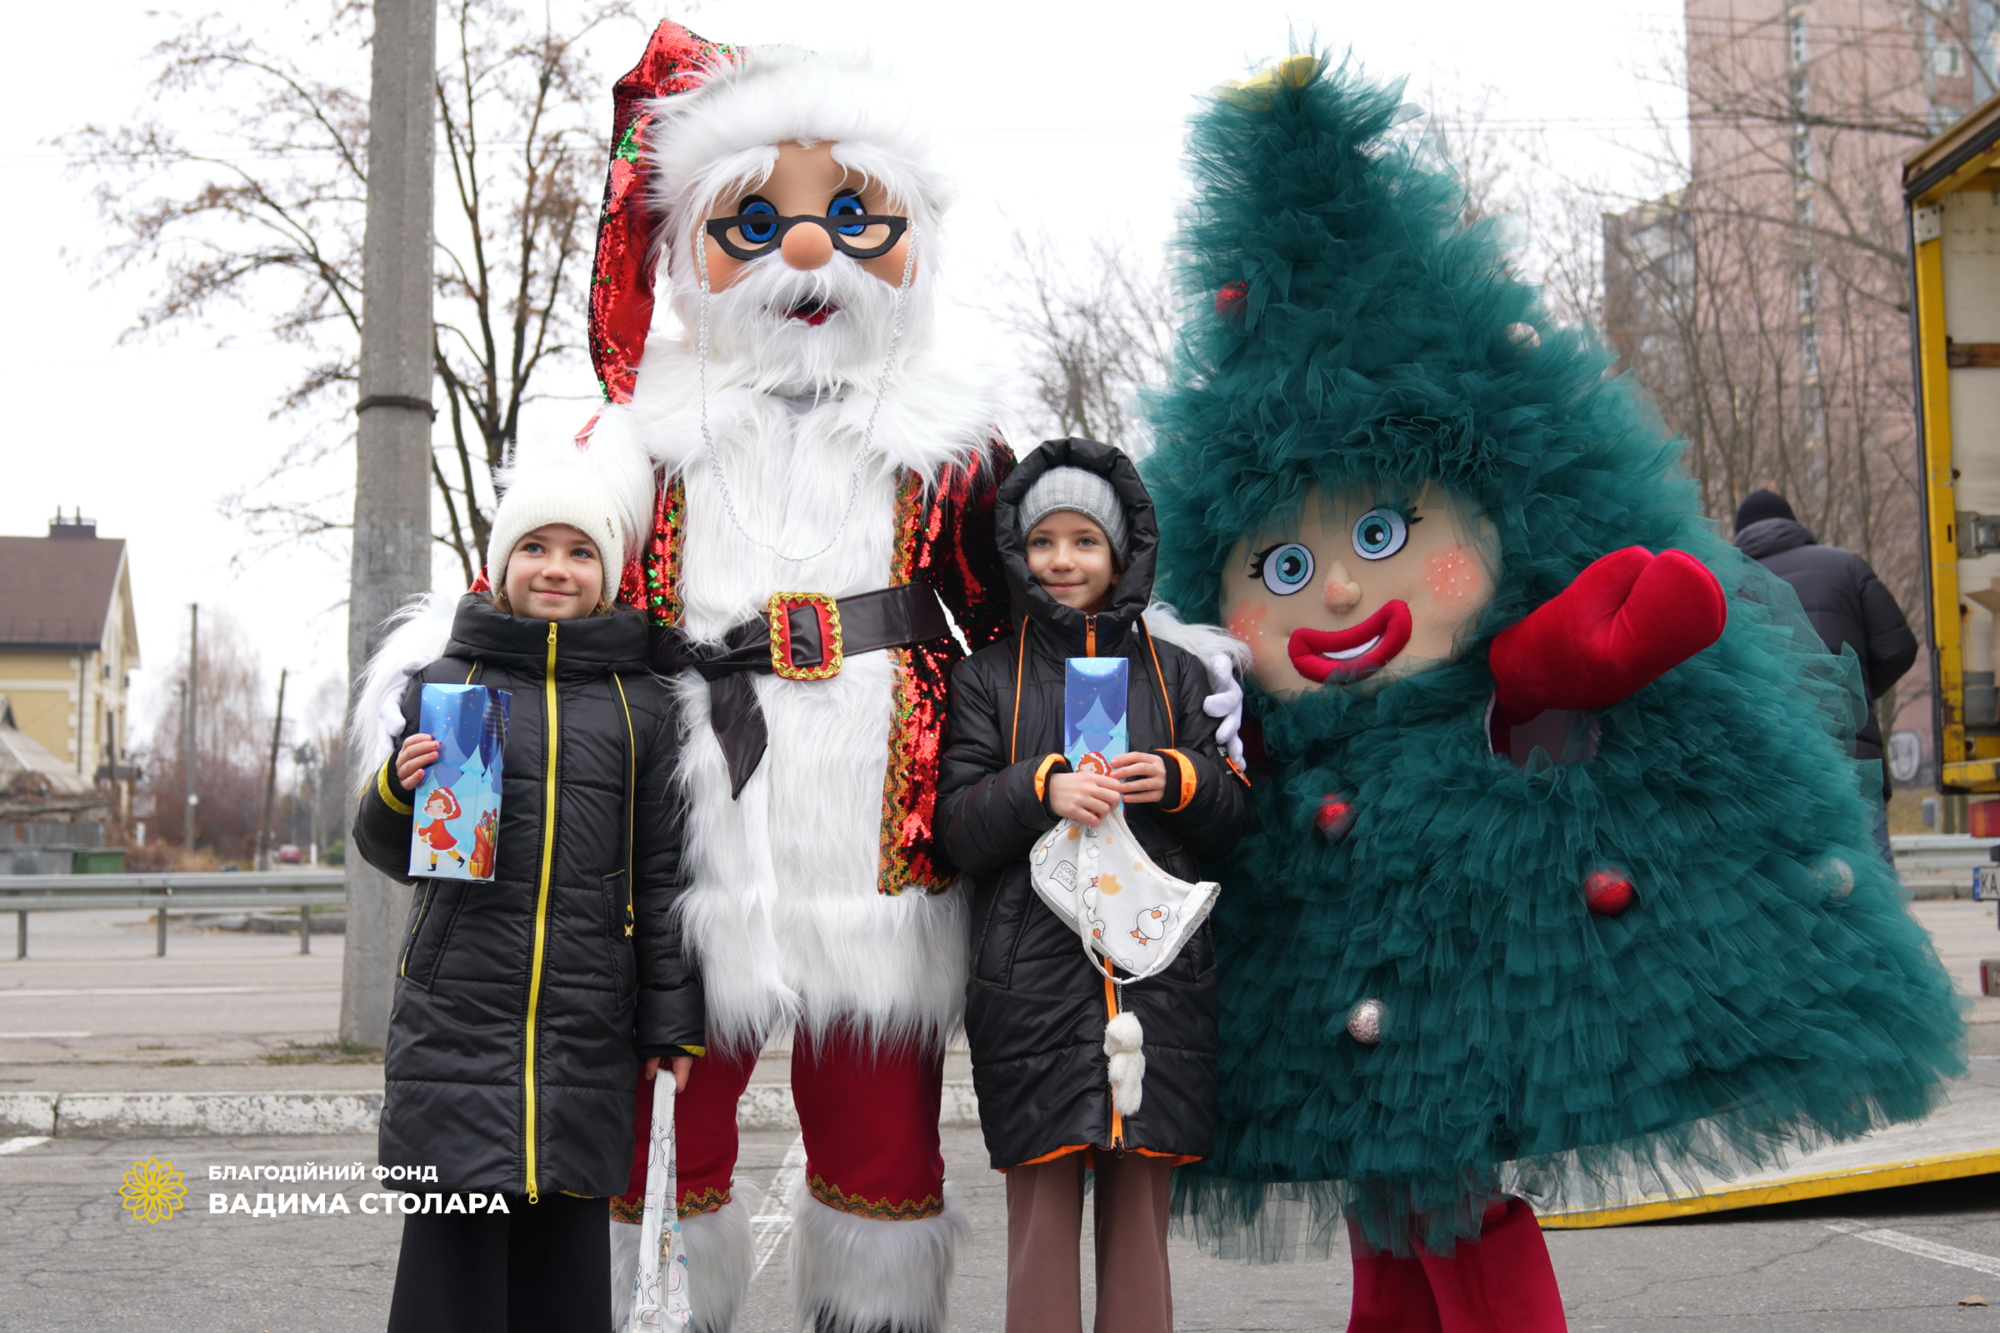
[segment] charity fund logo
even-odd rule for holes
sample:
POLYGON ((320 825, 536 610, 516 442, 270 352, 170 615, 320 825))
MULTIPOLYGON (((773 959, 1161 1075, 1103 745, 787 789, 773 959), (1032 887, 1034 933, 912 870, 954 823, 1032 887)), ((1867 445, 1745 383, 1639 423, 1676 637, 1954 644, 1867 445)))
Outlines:
POLYGON ((148 1158, 134 1163, 124 1175, 120 1192, 123 1208, 135 1217, 150 1224, 169 1219, 183 1206, 187 1194, 182 1174, 175 1170, 171 1162, 148 1158))

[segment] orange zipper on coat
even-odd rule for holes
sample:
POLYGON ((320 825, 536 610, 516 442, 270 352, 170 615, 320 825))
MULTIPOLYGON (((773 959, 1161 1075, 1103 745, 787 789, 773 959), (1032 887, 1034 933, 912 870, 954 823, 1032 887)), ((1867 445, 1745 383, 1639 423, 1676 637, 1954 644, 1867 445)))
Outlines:
MULTIPOLYGON (((1122 1152, 1124 1148, 1122 1114, 1118 1108, 1114 1092, 1112 1100, 1111 1133, 1111 1148, 1122 1152)), ((1105 992, 1108 1022, 1118 1016, 1119 1010, 1114 981, 1108 970, 1105 979, 1105 992)), ((1106 964, 1107 970, 1111 966, 1107 960, 1106 964)))

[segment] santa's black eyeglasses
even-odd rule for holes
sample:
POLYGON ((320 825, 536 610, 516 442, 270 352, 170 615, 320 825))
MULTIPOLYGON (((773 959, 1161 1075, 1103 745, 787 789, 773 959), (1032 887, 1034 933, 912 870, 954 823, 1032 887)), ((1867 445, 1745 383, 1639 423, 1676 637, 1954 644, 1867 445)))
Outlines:
POLYGON ((837 251, 857 260, 879 258, 893 249, 908 228, 908 217, 844 212, 828 216, 799 215, 779 216, 772 212, 758 212, 708 220, 704 229, 728 255, 739 260, 752 260, 778 249, 786 233, 796 225, 809 224, 824 228, 837 251))

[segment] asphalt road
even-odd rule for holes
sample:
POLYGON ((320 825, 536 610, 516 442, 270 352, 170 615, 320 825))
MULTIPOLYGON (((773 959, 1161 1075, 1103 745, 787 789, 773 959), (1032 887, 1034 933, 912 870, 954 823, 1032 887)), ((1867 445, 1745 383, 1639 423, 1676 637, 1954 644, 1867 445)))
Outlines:
MULTIPOLYGON (((254 1192, 259 1186, 208 1181, 209 1166, 373 1162, 371 1139, 292 1139, 143 1141, 60 1140, 0 1153, 0 1322, 11 1333, 49 1333, 139 1327, 222 1333, 276 1330, 344 1333, 382 1328, 393 1278, 399 1222, 379 1216, 209 1216, 209 1191, 254 1192), (136 1159, 169 1160, 188 1180, 188 1207, 170 1219, 149 1225, 122 1212, 118 1187, 136 1159)), ((1548 1236, 1574 1329, 1627 1333, 1699 1329, 1756 1330, 1760 1333, 1887 1333, 2000 1329, 2000 1177, 1673 1223, 1548 1236), (1979 1294, 1994 1307, 1963 1307, 1958 1302, 1979 1294)), ((1329 1261, 1255 1268, 1206 1258, 1175 1241, 1177 1324, 1183 1330, 1338 1330, 1345 1326, 1349 1272, 1341 1250, 1329 1261)), ((946 1155, 975 1227, 953 1291, 952 1329, 992 1333, 1002 1328, 1003 1196, 999 1177, 986 1170, 976 1130, 947 1131, 946 1155)), ((782 1245, 755 1284, 740 1333, 780 1333, 790 1327, 782 1245)), ((746 1133, 740 1174, 751 1183, 771 1180, 793 1139, 787 1132, 746 1133)), ((272 1191, 332 1187, 265 1184, 272 1191)), ((346 1186, 351 1206, 365 1187, 346 1186)))

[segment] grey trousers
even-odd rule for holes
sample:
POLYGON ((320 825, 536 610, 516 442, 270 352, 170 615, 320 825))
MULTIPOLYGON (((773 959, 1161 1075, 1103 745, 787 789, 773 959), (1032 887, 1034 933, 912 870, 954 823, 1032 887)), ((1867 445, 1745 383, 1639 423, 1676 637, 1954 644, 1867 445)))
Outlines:
MULTIPOLYGON (((1094 1153, 1094 1237, 1097 1269, 1095 1333, 1170 1333, 1173 1327, 1172 1293, 1167 1251, 1168 1214, 1172 1161, 1130 1152, 1121 1157, 1101 1150, 1094 1153)), ((1039 1164, 1013 1167, 1007 1171, 1008 1253, 1005 1333, 1081 1333, 1080 1245, 1084 1192, 1084 1153, 1079 1151, 1039 1164)))

